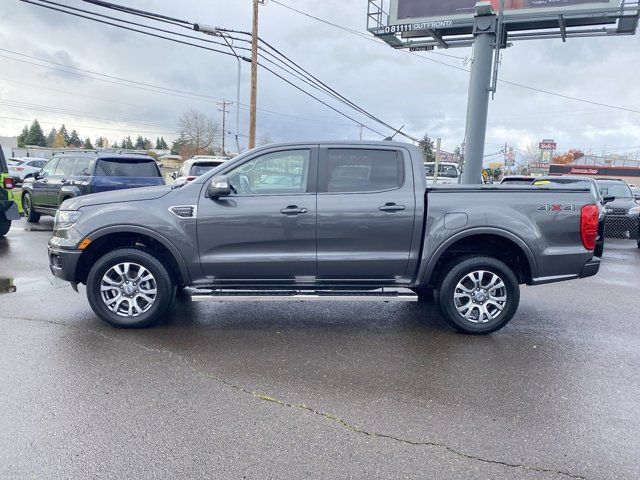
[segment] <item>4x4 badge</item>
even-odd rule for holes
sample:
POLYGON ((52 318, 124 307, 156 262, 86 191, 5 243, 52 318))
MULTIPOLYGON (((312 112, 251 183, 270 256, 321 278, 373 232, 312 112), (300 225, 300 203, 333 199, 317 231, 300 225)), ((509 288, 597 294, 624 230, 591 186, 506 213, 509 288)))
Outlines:
POLYGON ((564 212, 575 211, 575 205, 571 204, 564 204, 566 205, 558 204, 542 204, 537 206, 537 211, 545 211, 564 212))

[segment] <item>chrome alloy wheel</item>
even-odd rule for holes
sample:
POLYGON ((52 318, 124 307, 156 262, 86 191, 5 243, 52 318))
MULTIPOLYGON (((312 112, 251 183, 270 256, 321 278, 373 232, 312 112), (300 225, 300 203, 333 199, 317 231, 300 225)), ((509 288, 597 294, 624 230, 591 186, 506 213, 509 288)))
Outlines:
POLYGON ((507 299, 507 292, 506 287, 502 279, 493 272, 478 270, 467 274, 458 283, 454 291, 454 301, 457 311, 468 321, 474 323, 486 323, 498 317, 502 312, 506 305, 507 299))
POLYGON ((156 280, 148 269, 136 263, 119 263, 108 269, 102 278, 100 286, 101 297, 106 307, 117 315, 127 317, 136 317, 148 311, 153 305, 157 297, 157 287, 156 280))

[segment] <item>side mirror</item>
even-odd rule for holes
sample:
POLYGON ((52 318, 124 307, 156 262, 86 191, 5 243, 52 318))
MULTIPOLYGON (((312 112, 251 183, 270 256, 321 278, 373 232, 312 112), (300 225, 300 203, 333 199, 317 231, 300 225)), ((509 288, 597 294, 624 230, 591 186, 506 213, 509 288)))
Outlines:
POLYGON ((607 195, 603 197, 603 204, 606 204, 615 201, 615 196, 607 195))
POLYGON ((216 199, 223 196, 228 196, 231 192, 231 188, 228 179, 224 174, 219 176, 214 176, 211 180, 208 187, 207 191, 207 195, 212 199, 216 199))
POLYGON ((177 172, 172 172, 170 175, 171 178, 175 180, 177 177, 177 172))
POLYGON ((636 194, 635 193, 634 197, 636 201, 640 201, 640 193, 636 194))

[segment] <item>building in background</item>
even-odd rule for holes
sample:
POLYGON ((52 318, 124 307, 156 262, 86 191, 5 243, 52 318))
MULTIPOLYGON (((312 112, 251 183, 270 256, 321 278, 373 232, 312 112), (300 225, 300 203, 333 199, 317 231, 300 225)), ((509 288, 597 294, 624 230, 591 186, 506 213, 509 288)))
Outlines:
POLYGON ((630 184, 636 185, 640 185, 640 160, 636 159, 630 159, 616 155, 606 156, 585 155, 568 164, 551 164, 549 172, 552 175, 575 175, 586 176, 594 178, 612 178, 621 179, 630 184))

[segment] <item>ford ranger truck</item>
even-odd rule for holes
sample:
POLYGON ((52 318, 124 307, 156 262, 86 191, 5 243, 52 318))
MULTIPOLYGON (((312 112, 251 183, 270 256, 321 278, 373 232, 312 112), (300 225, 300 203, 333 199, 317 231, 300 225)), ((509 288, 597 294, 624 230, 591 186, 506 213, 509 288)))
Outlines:
POLYGON ((143 327, 159 321, 168 311, 178 291, 187 287, 193 301, 416 301, 437 298, 443 317, 457 330, 472 334, 486 334, 504 327, 517 312, 521 285, 538 285, 596 275, 601 261, 594 254, 599 212, 593 194, 587 187, 563 188, 457 185, 427 186, 423 158, 417 146, 393 142, 315 143, 276 144, 248 151, 179 188, 164 186, 100 193, 66 200, 57 213, 48 251, 52 273, 76 286, 85 283, 88 301, 98 317, 117 327, 143 327))

